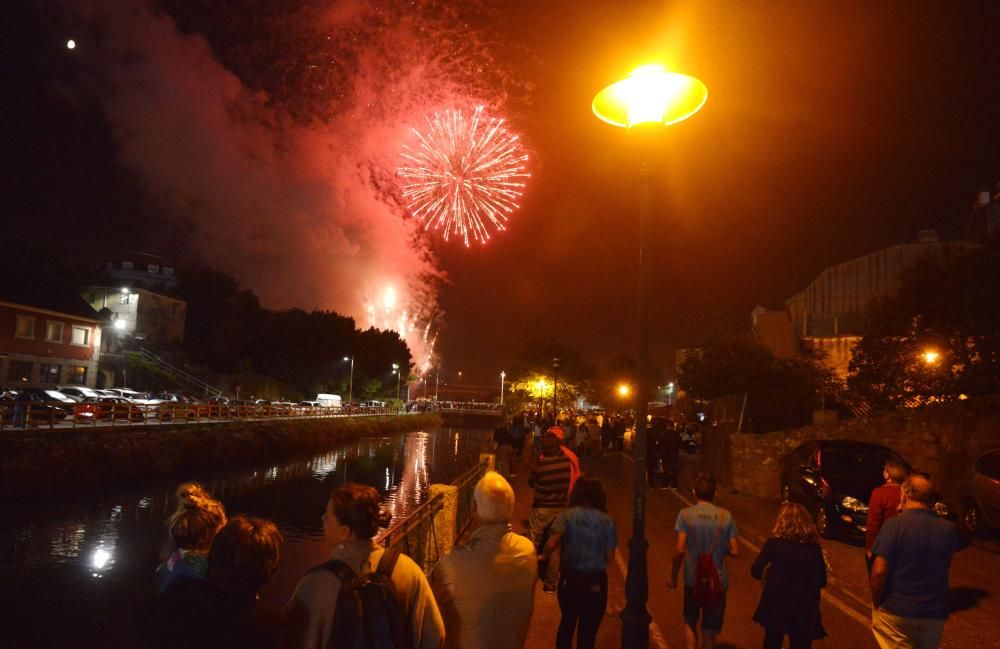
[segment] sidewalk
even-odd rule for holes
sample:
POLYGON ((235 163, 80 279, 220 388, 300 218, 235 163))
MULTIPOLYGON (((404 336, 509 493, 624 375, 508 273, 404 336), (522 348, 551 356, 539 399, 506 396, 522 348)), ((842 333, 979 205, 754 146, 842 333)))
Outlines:
MULTIPOLYGON (((551 649, 555 644, 556 632, 561 616, 556 593, 544 593, 541 580, 536 580, 534 611, 525 649, 551 649)), ((608 570, 609 582, 608 607, 598 632, 596 647, 600 649, 613 649, 621 646, 621 623, 619 615, 624 605, 624 564, 618 555, 616 562, 610 565, 608 570)), ((527 452, 515 465, 516 476, 510 481, 516 495, 515 511, 512 523, 515 532, 528 536, 528 519, 534 490, 528 487, 528 477, 533 459, 527 452)), ((619 549, 627 543, 631 522, 616 520, 619 549)), ((670 649, 651 641, 651 647, 655 649, 670 649)), ((584 457, 584 472, 589 463, 584 457)))

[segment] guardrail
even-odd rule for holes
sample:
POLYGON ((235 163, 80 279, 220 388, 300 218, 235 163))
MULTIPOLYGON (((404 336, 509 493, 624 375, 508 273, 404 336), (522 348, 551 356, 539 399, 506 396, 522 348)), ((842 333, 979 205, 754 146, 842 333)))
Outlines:
POLYGON ((405 414, 402 410, 391 408, 333 408, 291 405, 211 404, 187 404, 167 402, 153 404, 102 402, 82 402, 71 404, 52 401, 2 401, 0 405, 0 430, 21 429, 61 429, 179 424, 201 424, 225 421, 336 418, 351 416, 382 416, 405 414))
POLYGON ((441 552, 435 529, 435 519, 444 506, 444 496, 438 495, 431 498, 416 509, 400 522, 391 526, 376 537, 376 542, 388 548, 397 547, 416 562, 424 572, 428 572, 440 558, 441 552))
POLYGON ((391 526, 376 537, 376 541, 386 547, 399 547, 401 551, 409 556, 426 572, 467 533, 472 523, 472 505, 475 486, 489 468, 491 459, 484 458, 448 485, 431 485, 431 497, 401 521, 391 526))

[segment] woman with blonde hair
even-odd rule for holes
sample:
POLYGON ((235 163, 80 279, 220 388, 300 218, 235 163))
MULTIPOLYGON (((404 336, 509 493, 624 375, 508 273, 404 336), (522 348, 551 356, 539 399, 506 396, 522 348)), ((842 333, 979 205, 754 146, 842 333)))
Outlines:
POLYGON ((190 482, 181 484, 176 491, 177 508, 167 521, 168 538, 161 553, 163 561, 156 570, 156 585, 162 593, 179 578, 204 578, 208 565, 208 554, 215 536, 228 522, 223 504, 215 499, 198 483, 190 482))
POLYGON ((826 636, 820 613, 820 592, 827 580, 826 566, 817 530, 811 516, 801 504, 784 502, 781 507, 771 537, 767 540, 751 568, 752 577, 763 581, 764 588, 753 619, 765 629, 764 649, 780 649, 785 635, 789 636, 789 649, 809 649, 813 640, 826 636))

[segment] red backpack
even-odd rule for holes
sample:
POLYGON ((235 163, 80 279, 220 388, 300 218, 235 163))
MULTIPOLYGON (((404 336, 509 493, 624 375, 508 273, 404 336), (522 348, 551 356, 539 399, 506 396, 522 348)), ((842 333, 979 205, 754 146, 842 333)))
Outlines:
MULTIPOLYGON (((724 517, 721 518, 711 545, 706 551, 696 547, 695 580, 692 586, 694 599, 702 608, 712 608, 721 601, 724 593, 718 569, 714 560, 714 551, 721 535, 724 523, 724 517)), ((686 512, 684 518, 688 528, 692 528, 686 512)))

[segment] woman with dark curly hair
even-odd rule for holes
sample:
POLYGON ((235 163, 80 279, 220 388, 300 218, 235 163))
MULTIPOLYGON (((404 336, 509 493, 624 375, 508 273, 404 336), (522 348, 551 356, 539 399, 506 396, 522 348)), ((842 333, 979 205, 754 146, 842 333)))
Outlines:
POLYGON ((810 515, 802 505, 795 503, 784 503, 779 512, 771 537, 767 540, 751 568, 752 577, 763 581, 764 589, 753 619, 765 629, 764 649, 780 649, 785 635, 789 636, 790 649, 809 649, 813 640, 826 636, 820 613, 820 592, 827 582, 826 565, 816 528, 810 515))

